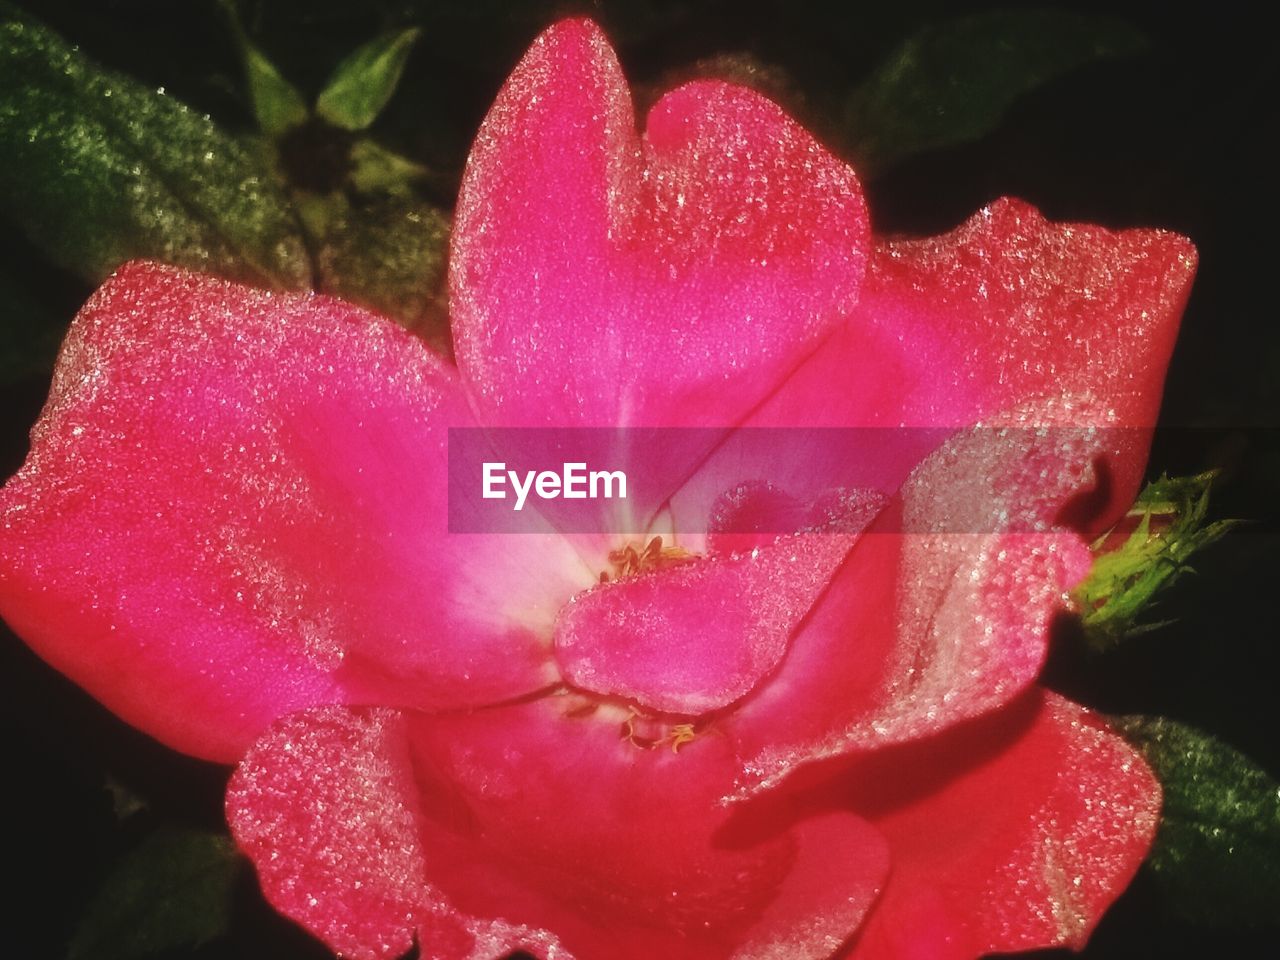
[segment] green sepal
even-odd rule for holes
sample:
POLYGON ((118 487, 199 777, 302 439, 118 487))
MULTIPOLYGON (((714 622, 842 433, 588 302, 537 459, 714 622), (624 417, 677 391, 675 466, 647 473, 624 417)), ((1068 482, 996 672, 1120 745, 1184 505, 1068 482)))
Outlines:
POLYGON ((241 24, 234 0, 221 0, 221 5, 227 16, 244 64, 245 78, 254 116, 262 132, 275 139, 288 130, 305 122, 311 113, 304 97, 280 72, 265 54, 249 40, 241 24))
POLYGON ((1209 497, 1215 473, 1208 472, 1192 476, 1175 478, 1165 476, 1147 485, 1122 523, 1095 542, 1096 558, 1088 578, 1074 591, 1089 643, 1097 649, 1107 649, 1126 637, 1161 626, 1160 622, 1142 622, 1142 618, 1163 590, 1192 568, 1188 564, 1194 554, 1216 541, 1240 522, 1235 520, 1208 521, 1209 497), (1126 524, 1133 527, 1125 536, 1126 524))
POLYGON ((350 183, 357 193, 367 195, 381 193, 408 195, 412 183, 428 179, 432 172, 426 167, 367 138, 360 138, 352 146, 350 156, 352 167, 349 177, 350 183))

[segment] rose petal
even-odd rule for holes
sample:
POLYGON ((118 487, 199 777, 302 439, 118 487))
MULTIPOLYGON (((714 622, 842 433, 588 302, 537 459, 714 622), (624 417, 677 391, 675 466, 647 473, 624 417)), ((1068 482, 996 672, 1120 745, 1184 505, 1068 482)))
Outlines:
POLYGON ((1138 229, 1115 232, 1093 225, 1052 223, 1023 201, 1003 197, 951 232, 923 239, 881 241, 874 251, 858 307, 837 336, 831 338, 761 410, 760 424, 964 426, 1033 397, 1069 393, 1094 396, 1125 426, 1150 426, 1155 422, 1165 370, 1195 270, 1196 254, 1188 239, 1166 231, 1138 229), (857 387, 835 392, 829 385, 844 379, 857 387))
POLYGON ((889 838, 893 867, 889 888, 872 913, 850 956, 859 960, 913 960, 924 957, 969 960, 991 953, 1061 946, 1081 949, 1103 912, 1126 887, 1149 850, 1158 823, 1160 786, 1139 755, 1087 710, 1048 692, 1037 692, 1015 707, 940 738, 865 759, 847 777, 855 809, 866 811, 889 838))
POLYGON ((425 862, 412 805, 415 789, 403 718, 392 709, 355 710, 334 706, 297 714, 278 722, 246 755, 228 785, 227 817, 238 846, 256 865, 264 894, 274 907, 316 934, 338 953, 356 960, 399 957, 411 947, 420 922, 430 926, 444 900, 427 885, 425 862))
MULTIPOLYGON (((811 351, 856 298, 868 241, 866 210, 854 174, 776 106, 751 91, 721 83, 696 82, 670 92, 651 111, 644 140, 637 133, 627 88, 615 56, 596 26, 586 21, 563 21, 542 34, 509 79, 481 129, 462 184, 451 264, 452 311, 459 366, 486 423, 516 426, 730 426, 811 351)), ((649 464, 632 461, 622 434, 618 460, 609 467, 637 474, 656 468, 660 481, 635 483, 638 489, 658 489, 642 523, 696 462, 649 464)))
MULTIPOLYGON (((778 672, 730 716, 725 728, 745 759, 742 792, 757 791, 812 760, 925 736, 1009 702, 1035 680, 1046 654, 1050 623, 1068 604, 1066 592, 1087 572, 1092 557, 1080 536, 1052 525, 1062 503, 1086 482, 1098 438, 1081 431, 1066 433, 980 426, 957 435, 917 468, 897 499, 866 531, 799 632, 778 672)), ((1023 415, 1053 419, 1052 406, 1038 405, 1023 415)))
MULTIPOLYGON (((516 948, 544 949, 555 944, 554 937, 495 921, 483 921, 458 913, 427 880, 429 853, 422 848, 417 815, 417 792, 404 715, 391 709, 332 706, 312 709, 281 719, 250 749, 228 784, 226 813, 236 843, 255 865, 264 896, 278 911, 293 919, 341 955, 356 960, 395 960, 417 943, 421 955, 444 960, 497 960, 516 948)), ((556 960, 573 960, 561 951, 556 960)))
POLYGON ((480 131, 463 183, 453 250, 453 303, 459 363, 480 404, 508 421, 536 420, 544 425, 731 424, 789 366, 797 362, 856 295, 867 239, 866 213, 855 176, 772 103, 746 89, 713 82, 691 83, 669 93, 652 109, 643 145, 636 131, 626 84, 612 51, 594 23, 563 21, 542 34, 508 80, 480 131))
POLYGON ((670 499, 670 513, 682 545, 698 553, 714 550, 716 541, 725 542, 724 504, 748 491, 750 495, 741 509, 750 511, 729 520, 730 542, 748 542, 743 536, 753 524, 771 540, 804 524, 789 522, 788 512, 838 497, 841 490, 856 489, 891 497, 899 491, 906 476, 926 457, 956 433, 953 428, 900 430, 883 428, 853 429, 818 428, 748 428, 731 431, 670 499))
POLYGON ((928 424, 972 422, 1032 397, 1074 394, 1096 397, 1124 425, 1153 426, 1165 372, 1196 265, 1195 249, 1186 238, 1166 231, 1139 229, 1116 232, 1095 225, 1050 223, 1030 204, 1007 198, 998 200, 951 233, 922 240, 891 241, 878 247, 859 319, 903 338, 902 362, 916 374, 891 397, 863 398, 881 417, 928 424))
POLYGON ((591 579, 567 546, 551 536, 445 538, 445 425, 469 417, 451 370, 390 322, 328 298, 269 294, 149 263, 125 266, 87 305, 73 327, 25 468, 0 492, 0 612, 39 653, 129 721, 179 749, 211 759, 234 760, 273 718, 310 704, 349 700, 443 706, 488 702, 528 692, 546 683, 551 621, 558 604, 591 579))
POLYGON ((825 960, 850 937, 880 889, 887 863, 885 846, 874 830, 849 813, 775 805, 772 820, 724 833, 735 816, 715 802, 734 766, 722 743, 710 737, 677 752, 642 749, 621 738, 617 725, 595 716, 565 717, 570 700, 563 698, 443 719, 379 709, 318 708, 282 719, 250 751, 228 786, 227 812, 237 842, 255 863, 267 899, 343 955, 360 960, 397 956, 416 937, 423 954, 445 960, 487 960, 520 948, 546 958, 645 957, 825 960))
POLYGON ((424 844, 431 854, 433 879, 457 907, 477 917, 501 917, 507 923, 554 932, 565 949, 577 957, 697 959, 782 956, 825 960, 852 933, 878 890, 886 863, 880 839, 855 817, 841 811, 801 820, 778 818, 764 831, 738 836, 732 845, 716 839, 733 815, 718 803, 736 767, 727 743, 710 732, 675 750, 665 744, 646 750, 621 734, 619 719, 626 715, 607 706, 577 717, 575 697, 481 711, 466 717, 415 717, 412 738, 423 802, 424 844))
MULTIPOLYGON (((926 239, 882 242, 874 252, 859 304, 847 322, 750 420, 755 426, 962 427, 1037 397, 1089 397, 1093 405, 1072 421, 1077 426, 1104 424, 1115 430, 1107 452, 1112 477, 1108 500, 1097 509, 1095 527, 1104 527, 1131 503, 1141 478, 1157 410, 1166 368, 1195 270, 1196 252, 1188 240, 1171 232, 1151 230, 1112 231, 1092 225, 1050 223, 1026 202, 1002 198, 950 233, 926 239)), ((906 456, 875 461, 881 470, 898 462, 901 479, 913 464, 906 456)), ((848 482, 892 490, 863 475, 848 482)), ((783 476, 766 476, 804 496, 783 476)))
POLYGON ((874 516, 884 501, 873 494, 852 495, 840 505, 838 519, 736 554, 710 557, 605 583, 577 597, 562 612, 556 626, 555 653, 563 677, 577 688, 634 701, 646 709, 692 717, 727 706, 748 692, 778 664, 794 631, 864 527, 874 516))

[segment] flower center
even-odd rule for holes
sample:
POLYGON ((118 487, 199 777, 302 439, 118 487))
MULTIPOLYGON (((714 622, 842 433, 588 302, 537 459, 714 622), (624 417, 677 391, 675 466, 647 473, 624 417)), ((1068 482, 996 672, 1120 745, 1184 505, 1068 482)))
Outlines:
MULTIPOLYGON (((715 552, 695 559, 687 550, 664 550, 661 538, 651 538, 642 549, 627 546, 612 554, 608 580, 580 593, 559 609, 553 629, 553 652, 560 676, 573 688, 626 703, 655 716, 683 719, 709 716, 738 701, 765 679, 784 656, 791 638, 858 535, 855 530, 845 530, 843 517, 824 525, 807 528, 741 554, 715 552)), ((861 512, 872 517, 880 497, 857 499, 861 512)))
POLYGON ((644 545, 630 544, 608 553, 609 568, 600 573, 600 582, 605 583, 634 575, 689 563, 697 559, 697 555, 679 546, 665 546, 662 536, 655 536, 644 545))
POLYGON ((620 740, 637 749, 646 751, 668 749, 675 753, 702 735, 707 725, 699 721, 682 721, 654 716, 631 705, 603 702, 577 692, 564 691, 561 695, 566 698, 563 715, 570 720, 593 720, 617 725, 620 740))

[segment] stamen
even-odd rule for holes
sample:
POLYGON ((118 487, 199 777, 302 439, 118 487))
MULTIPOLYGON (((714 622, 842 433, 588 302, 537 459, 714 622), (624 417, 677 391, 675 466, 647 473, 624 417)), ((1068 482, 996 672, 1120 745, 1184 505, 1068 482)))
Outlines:
POLYGON ((685 563, 696 559, 696 555, 679 546, 664 547, 662 536, 654 536, 643 548, 637 549, 636 545, 629 544, 622 548, 611 551, 607 557, 612 569, 604 571, 600 574, 600 582, 605 583, 627 576, 634 575, 685 563))
POLYGON ((639 734, 636 729, 636 719, 645 720, 649 719, 632 708, 627 718, 622 722, 620 735, 622 739, 626 740, 636 747, 647 750, 656 746, 660 741, 659 739, 639 734))
POLYGON ((673 753, 678 753, 681 747, 685 744, 694 740, 696 736, 693 724, 688 723, 678 724, 673 726, 669 737, 673 753))
POLYGON ((631 707, 627 716, 620 725, 620 737, 639 749, 652 750, 665 744, 670 744, 673 753, 679 753, 681 747, 697 738, 698 734, 693 723, 678 723, 667 727, 663 721, 649 716, 631 707))

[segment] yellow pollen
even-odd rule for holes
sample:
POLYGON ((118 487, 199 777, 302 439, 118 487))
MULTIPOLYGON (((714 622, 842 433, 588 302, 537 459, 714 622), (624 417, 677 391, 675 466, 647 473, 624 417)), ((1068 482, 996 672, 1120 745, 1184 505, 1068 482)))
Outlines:
POLYGON ((628 742, 633 746, 645 750, 651 750, 669 743, 673 753, 679 753, 681 747, 697 738, 698 734, 693 723, 682 723, 670 725, 663 730, 665 724, 640 712, 634 708, 630 708, 628 715, 621 723, 620 738, 628 742))
POLYGON ((673 753, 678 753, 681 747, 685 744, 694 740, 696 736, 693 724, 686 723, 674 725, 672 728, 669 737, 673 753))
POLYGON ((609 569, 600 574, 600 582, 609 582, 623 577, 683 564, 696 559, 696 555, 680 546, 664 547, 662 536, 655 536, 642 548, 638 549, 635 545, 629 544, 608 554, 609 569))

